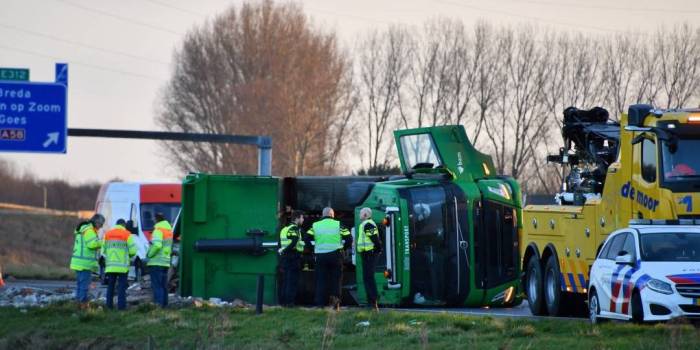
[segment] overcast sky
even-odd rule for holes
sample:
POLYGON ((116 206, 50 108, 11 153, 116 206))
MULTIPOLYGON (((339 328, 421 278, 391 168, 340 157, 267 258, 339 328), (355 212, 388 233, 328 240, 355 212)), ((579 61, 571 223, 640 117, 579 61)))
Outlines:
MULTIPOLYGON (((31 69, 31 81, 54 81, 54 62, 69 63, 68 127, 155 130, 154 114, 159 92, 169 77, 172 54, 188 30, 229 7, 243 1, 215 0, 0 0, 0 67, 18 67, 31 69)), ((481 18, 497 24, 510 23, 531 23, 558 31, 576 30, 604 35, 625 32, 643 33, 652 31, 661 25, 700 19, 700 0, 585 0, 398 0, 392 1, 370 0, 308 0, 300 2, 316 24, 336 30, 346 45, 354 45, 353 40, 374 28, 384 28, 393 23, 420 26, 425 20, 439 16, 460 18, 469 26, 481 18)), ((63 178, 74 182, 103 181, 116 177, 128 180, 179 180, 183 174, 165 172, 166 159, 155 142, 127 140, 69 138, 67 155, 47 155, 12 153, 0 153, 0 159, 10 160, 21 170, 30 171, 42 178, 63 178)))

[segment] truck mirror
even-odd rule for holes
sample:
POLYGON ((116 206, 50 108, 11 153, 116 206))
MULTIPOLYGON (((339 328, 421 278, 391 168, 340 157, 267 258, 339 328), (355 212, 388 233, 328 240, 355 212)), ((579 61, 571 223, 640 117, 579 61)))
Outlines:
POLYGON ((633 146, 634 145, 635 145, 642 142, 646 137, 646 134, 644 133, 642 133, 633 138, 631 142, 633 146))

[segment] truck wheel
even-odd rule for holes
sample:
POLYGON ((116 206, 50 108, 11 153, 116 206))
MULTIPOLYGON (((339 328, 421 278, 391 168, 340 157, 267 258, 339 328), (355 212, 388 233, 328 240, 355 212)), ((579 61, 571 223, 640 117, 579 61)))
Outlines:
POLYGON ((529 307, 533 315, 546 315, 546 310, 543 298, 543 283, 541 267, 536 257, 533 257, 528 261, 526 277, 526 291, 529 307))
POLYGON ((631 302, 632 320, 635 323, 642 323, 644 320, 644 315, 642 303, 640 293, 637 291, 635 291, 632 296, 631 302))
POLYGON ((564 313, 564 309, 562 306, 561 278, 559 277, 561 276, 557 260, 554 255, 553 255, 548 258, 545 266, 544 281, 544 296, 547 312, 552 316, 560 316, 564 313))

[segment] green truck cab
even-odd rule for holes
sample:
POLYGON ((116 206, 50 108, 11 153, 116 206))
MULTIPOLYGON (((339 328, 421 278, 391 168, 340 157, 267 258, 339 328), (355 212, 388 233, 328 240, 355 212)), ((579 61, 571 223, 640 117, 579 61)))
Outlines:
MULTIPOLYGON (((383 305, 505 306, 519 302, 517 290, 520 276, 519 231, 521 224, 521 188, 513 179, 496 175, 491 158, 475 149, 470 143, 463 126, 441 126, 394 131, 403 175, 389 177, 301 177, 293 178, 192 174, 184 180, 181 222, 180 294, 184 296, 214 297, 255 301, 257 276, 265 276, 264 301, 271 304, 277 301, 279 282, 277 247, 279 229, 286 223, 285 214, 291 208, 304 210, 310 217, 305 224, 309 226, 325 206, 334 207, 338 219, 355 233, 361 207, 371 207, 374 220, 379 224, 383 250, 374 274, 379 292, 379 303, 383 305)), ((347 251, 343 281, 343 302, 366 304, 362 273, 361 257, 347 251)), ((306 255, 300 283, 298 303, 311 302, 314 290, 313 258, 306 255)))

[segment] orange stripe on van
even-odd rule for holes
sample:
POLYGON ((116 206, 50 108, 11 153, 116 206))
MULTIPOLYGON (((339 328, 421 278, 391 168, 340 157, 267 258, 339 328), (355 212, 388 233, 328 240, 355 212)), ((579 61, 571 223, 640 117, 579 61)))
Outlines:
POLYGON ((140 203, 181 203, 181 184, 144 184, 140 186, 140 203))

